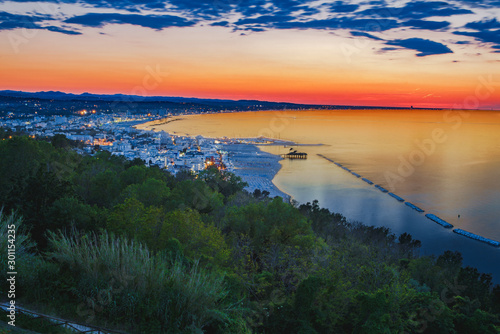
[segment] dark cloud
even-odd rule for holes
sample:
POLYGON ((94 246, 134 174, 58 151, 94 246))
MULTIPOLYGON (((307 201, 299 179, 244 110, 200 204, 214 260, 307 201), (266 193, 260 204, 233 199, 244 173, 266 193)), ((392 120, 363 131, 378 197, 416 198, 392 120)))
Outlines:
POLYGON ((84 26, 95 27, 101 27, 107 24, 127 24, 136 25, 153 29, 159 30, 170 27, 183 27, 195 25, 195 22, 176 16, 168 15, 148 15, 128 14, 106 13, 90 13, 84 15, 72 17, 64 21, 66 23, 79 24, 84 26))
POLYGON ((228 21, 218 21, 220 22, 216 22, 209 24, 212 26, 219 26, 226 27, 230 24, 229 23, 228 21))
POLYGON ((455 31, 454 34, 459 35, 473 37, 478 41, 484 43, 492 44, 492 48, 496 49, 500 48, 500 23, 495 19, 489 19, 491 20, 486 20, 471 22, 465 25, 465 29, 466 28, 477 31, 455 31))
POLYGON ((441 30, 450 26, 450 22, 444 21, 439 21, 415 20, 410 20, 405 22, 405 26, 411 27, 416 29, 435 30, 441 30))
MULTIPOLYGON (((326 0, 319 6, 316 0, 119 0, 115 1, 93 0, 80 0, 75 2, 92 13, 68 18, 64 23, 93 27, 101 27, 107 24, 130 24, 157 30, 173 27, 188 27, 200 22, 210 26, 226 27, 235 31, 257 32, 274 29, 300 29, 333 30, 341 29, 352 31, 352 36, 382 40, 370 33, 375 32, 383 32, 398 28, 407 28, 415 30, 451 30, 447 17, 473 13, 471 9, 480 8, 500 8, 500 0, 486 0, 482 1, 468 0, 440 1, 407 0, 399 7, 389 4, 384 0, 368 0, 364 2, 349 0, 326 0), (114 9, 122 13, 97 13, 97 9, 114 9), (319 8, 328 15, 318 19, 319 8), (239 20, 234 23, 232 13, 238 15, 239 20)), ((51 16, 0 14, 0 29, 26 28, 31 29, 44 29, 67 34, 77 34, 81 32, 46 22, 51 16)), ((498 38, 500 24, 495 18, 468 23, 454 34, 472 37, 478 41, 491 44, 493 48, 500 45, 498 38)), ((424 39, 414 38, 393 41, 391 47, 406 48, 418 51, 420 56, 452 52, 446 45, 424 39)), ((42 0, 41 2, 56 4, 63 3, 75 3, 74 0, 42 0)), ((11 0, 17 2, 28 2, 32 0, 11 0)))
POLYGON ((374 7, 361 12, 358 14, 373 17, 409 19, 421 19, 433 17, 447 17, 455 15, 469 14, 474 13, 467 9, 457 7, 445 2, 437 1, 417 1, 413 2, 409 2, 403 7, 392 7, 383 5, 374 7))
POLYGON ((385 44, 392 46, 397 46, 418 51, 419 53, 416 55, 419 57, 441 54, 453 53, 453 51, 443 44, 429 40, 425 39, 417 38, 412 38, 408 39, 404 39, 389 41, 385 44))
POLYGON ((267 30, 259 27, 249 27, 242 30, 248 31, 257 32, 263 32, 267 30))
POLYGON ((500 7, 500 1, 498 0, 483 0, 479 1, 475 0, 460 0, 459 3, 469 5, 467 6, 482 8, 493 8, 500 7))
POLYGON ((54 20, 46 15, 34 15, 30 16, 26 15, 18 15, 12 14, 5 12, 0 12, 0 30, 9 30, 22 28, 27 29, 33 29, 48 30, 53 32, 57 32, 70 35, 77 35, 81 34, 80 32, 66 29, 54 26, 47 26, 41 25, 42 22, 47 21, 52 21, 54 20))
MULTIPOLYGON (((498 46, 500 46, 500 29, 496 29, 498 30, 479 31, 475 32, 459 31, 454 32, 454 34, 473 37, 477 40, 481 42, 488 43, 493 43, 497 45, 498 46)), ((495 45, 494 48, 496 47, 495 45)))
POLYGON ((381 38, 380 38, 365 32, 354 31, 350 31, 351 35, 357 37, 365 37, 376 40, 385 40, 381 38))
POLYGON ((284 22, 289 22, 295 20, 295 18, 291 16, 287 15, 265 15, 255 18, 247 18, 241 19, 235 23, 238 26, 250 24, 264 24, 268 25, 273 24, 278 24, 284 22))
POLYGON ((394 46, 407 49, 415 50, 419 52, 417 56, 421 57, 426 56, 449 53, 454 53, 446 45, 429 40, 425 39, 417 38, 403 39, 388 41, 370 34, 363 32, 356 31, 352 31, 351 35, 358 37, 366 37, 374 40, 381 41, 385 41, 385 44, 389 47, 384 47, 379 50, 382 52, 400 50, 394 46))
POLYGON ((277 23, 273 25, 274 28, 285 29, 318 29, 327 30, 340 29, 359 30, 369 32, 380 31, 384 31, 399 27, 401 26, 397 20, 391 19, 360 19, 343 17, 341 18, 337 18, 322 20, 314 20, 303 22, 299 22, 293 21, 277 23))
POLYGON ((82 33, 78 31, 69 30, 62 28, 54 26, 49 26, 44 28, 50 31, 57 32, 69 35, 81 35, 82 33))
POLYGON ((359 5, 355 4, 349 4, 345 2, 341 1, 335 1, 334 3, 329 5, 328 8, 331 12, 338 13, 348 13, 356 11, 359 7, 359 5))
POLYGON ((413 2, 409 2, 404 8, 401 16, 404 17, 405 16, 415 18, 438 17, 446 17, 454 15, 470 14, 474 13, 467 9, 455 7, 446 2, 434 1, 417 1, 413 2))
POLYGON ((464 27, 475 30, 483 30, 500 29, 500 22, 498 22, 495 18, 490 20, 485 20, 467 23, 464 27))
POLYGON ((20 28, 31 29, 43 29, 38 23, 47 19, 46 17, 38 16, 18 15, 12 14, 5 12, 0 12, 0 30, 7 30, 20 28))

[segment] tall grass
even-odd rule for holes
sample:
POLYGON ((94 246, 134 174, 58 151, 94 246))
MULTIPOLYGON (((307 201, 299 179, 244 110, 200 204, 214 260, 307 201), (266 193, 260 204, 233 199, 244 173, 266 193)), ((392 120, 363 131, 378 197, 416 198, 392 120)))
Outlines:
POLYGON ((16 258, 23 258, 25 255, 30 254, 30 249, 35 245, 30 240, 29 236, 25 232, 23 227, 23 223, 22 218, 13 212, 8 215, 4 214, 3 209, 0 209, 0 246, 2 250, 0 253, 0 258, 2 261, 6 260, 8 256, 7 252, 8 238, 8 233, 9 227, 14 227, 15 233, 15 248, 16 258))
POLYGON ((239 312, 236 306, 227 304, 226 299, 228 293, 223 282, 224 275, 206 271, 196 263, 188 265, 179 259, 173 260, 165 254, 152 254, 143 244, 105 232, 99 234, 69 235, 50 233, 49 238, 53 251, 48 255, 71 275, 75 286, 71 291, 95 313, 97 317, 122 321, 128 321, 130 326, 134 326, 144 333, 146 329, 151 332, 176 332, 181 331, 200 332, 208 326, 229 324, 238 317, 239 312))
MULTIPOLYGON (((34 244, 24 230, 22 218, 13 212, 7 216, 0 208, 0 263, 2 270, 0 273, 0 286, 3 296, 7 286, 7 272, 19 272, 17 279, 22 279, 30 273, 22 269, 28 264, 32 262, 33 254, 31 254, 31 249, 33 248, 34 244), (12 271, 8 266, 9 256, 8 247, 12 241, 16 248, 11 248, 11 250, 15 250, 14 268, 12 271), (16 239, 12 239, 9 243, 9 234, 14 235, 16 239), (15 233, 9 233, 9 229, 15 231, 15 233)), ((19 296, 19 291, 18 289, 17 296, 19 296)))

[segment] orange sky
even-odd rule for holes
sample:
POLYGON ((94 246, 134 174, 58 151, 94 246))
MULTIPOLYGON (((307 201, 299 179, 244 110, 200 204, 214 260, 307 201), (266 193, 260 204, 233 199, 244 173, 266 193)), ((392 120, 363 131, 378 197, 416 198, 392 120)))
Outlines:
MULTIPOLYGON (((320 30, 272 30, 242 35, 227 28, 204 25, 157 30, 131 25, 108 24, 102 27, 85 27, 80 35, 68 35, 46 30, 15 29, 0 31, 0 89, 31 91, 54 90, 75 93, 91 93, 177 96, 209 98, 247 99, 323 104, 434 107, 471 107, 483 109, 500 108, 500 53, 491 53, 486 45, 453 45, 453 53, 417 57, 414 50, 380 51, 383 44, 377 40, 352 38, 346 31, 332 32, 320 30)), ((404 29, 396 33, 399 39, 415 35, 404 29)), ((418 36, 426 39, 428 32, 422 32, 418 36)), ((440 32, 444 39, 454 37, 440 32)), ((458 39, 472 40, 469 36, 458 39)))

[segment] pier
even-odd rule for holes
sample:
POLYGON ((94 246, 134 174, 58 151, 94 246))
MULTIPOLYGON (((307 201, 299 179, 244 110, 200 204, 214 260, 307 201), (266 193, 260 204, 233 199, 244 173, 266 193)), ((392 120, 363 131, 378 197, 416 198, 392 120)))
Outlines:
POLYGON ((307 159, 307 153, 298 152, 294 151, 286 154, 282 154, 281 156, 282 158, 295 159, 307 159))

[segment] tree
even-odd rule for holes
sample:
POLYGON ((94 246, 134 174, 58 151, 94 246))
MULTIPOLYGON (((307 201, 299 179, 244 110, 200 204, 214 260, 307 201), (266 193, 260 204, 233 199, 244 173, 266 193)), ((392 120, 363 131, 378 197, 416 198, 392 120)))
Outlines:
POLYGON ((202 258, 203 262, 220 265, 226 262, 229 256, 229 249, 220 231, 213 226, 204 224, 200 216, 197 212, 190 209, 184 210, 176 210, 167 214, 161 228, 159 239, 160 239, 160 249, 167 246, 173 237, 179 241, 186 256, 192 259, 202 258))
POLYGON ((215 167, 211 167, 199 173, 199 178, 203 181, 213 190, 222 194, 226 198, 227 198, 239 191, 242 191, 248 184, 241 181, 241 178, 231 173, 219 170, 215 167))
POLYGON ((66 149, 70 148, 72 145, 71 141, 63 134, 55 134, 51 139, 51 143, 55 148, 59 148, 66 149))
POLYGON ((151 206, 155 206, 159 207, 165 204, 169 198, 170 194, 170 190, 167 186, 165 182, 153 178, 149 178, 140 184, 131 184, 123 191, 121 196, 125 198, 135 198, 145 205, 146 207, 151 206))
POLYGON ((65 230, 63 229, 75 228, 78 230, 89 231, 104 227, 104 222, 100 213, 97 208, 81 202, 81 201, 73 197, 63 197, 56 200, 48 210, 47 217, 48 225, 48 229, 54 231, 58 229, 65 230))

